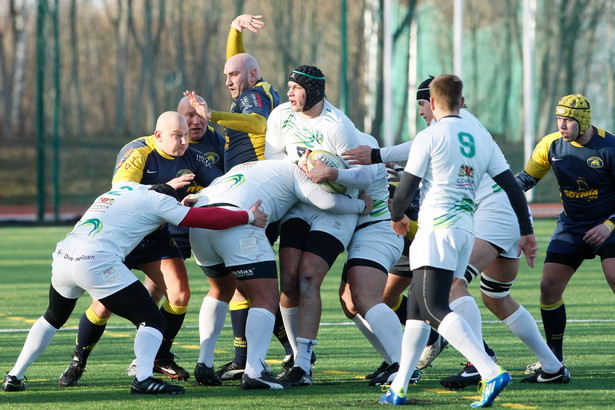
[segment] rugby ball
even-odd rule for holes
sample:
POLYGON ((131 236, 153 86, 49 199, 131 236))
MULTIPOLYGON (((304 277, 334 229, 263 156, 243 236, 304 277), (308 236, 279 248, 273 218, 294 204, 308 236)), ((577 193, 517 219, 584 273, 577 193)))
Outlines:
MULTIPOLYGON (((324 163, 328 166, 339 169, 345 169, 347 168, 344 162, 336 155, 326 151, 322 150, 317 150, 311 152, 307 159, 307 167, 308 171, 315 167, 312 161, 316 160, 320 161, 324 163)), ((334 193, 342 193, 346 192, 346 187, 340 184, 336 183, 332 181, 326 181, 318 184, 321 188, 329 192, 334 193)))

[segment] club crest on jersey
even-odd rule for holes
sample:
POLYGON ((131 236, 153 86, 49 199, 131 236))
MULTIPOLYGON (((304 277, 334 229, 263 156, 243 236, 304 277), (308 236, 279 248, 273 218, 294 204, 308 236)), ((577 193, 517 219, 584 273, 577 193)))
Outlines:
POLYGON ((590 168, 597 169, 601 168, 604 166, 604 162, 603 161, 600 157, 594 156, 587 158, 587 163, 590 168))
POLYGON ((176 177, 180 177, 184 175, 192 174, 192 171, 188 169, 181 169, 183 170, 179 170, 176 174, 176 177))
POLYGON ((459 177, 463 177, 474 178, 474 172, 473 167, 466 165, 462 165, 459 170, 458 175, 459 177))
POLYGON ((206 152, 208 153, 204 153, 206 160, 213 164, 216 164, 219 160, 220 159, 219 155, 215 152, 206 152))
POLYGON ((474 179, 474 170, 472 166, 466 165, 461 165, 458 173, 458 177, 456 182, 458 189, 468 190, 472 186, 474 179))

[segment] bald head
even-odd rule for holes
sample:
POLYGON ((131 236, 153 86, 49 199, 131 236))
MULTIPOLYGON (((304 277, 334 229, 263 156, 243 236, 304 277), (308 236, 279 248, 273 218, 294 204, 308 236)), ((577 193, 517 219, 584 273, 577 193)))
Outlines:
POLYGON ((189 141, 188 130, 188 126, 183 116, 177 112, 173 111, 167 111, 159 116, 156 124, 155 137, 156 144, 158 148, 168 155, 175 156, 182 156, 188 147, 189 141))
MULTIPOLYGON (((199 115, 194 107, 192 106, 188 97, 183 97, 178 104, 177 110, 184 118, 188 124, 190 139, 194 141, 200 140, 205 134, 207 130, 207 119, 199 115)), ((198 102, 202 103, 206 101, 202 97, 197 95, 196 97, 198 102)))
POLYGON ((166 130, 170 128, 174 128, 188 127, 185 123, 185 119, 178 112, 174 111, 166 111, 159 116, 157 120, 156 127, 156 131, 162 131, 166 130))
POLYGON ((233 98, 236 99, 246 90, 253 87, 260 78, 260 69, 256 60, 252 55, 245 53, 241 53, 233 56, 227 60, 224 69, 224 73, 227 78, 226 84, 233 98))

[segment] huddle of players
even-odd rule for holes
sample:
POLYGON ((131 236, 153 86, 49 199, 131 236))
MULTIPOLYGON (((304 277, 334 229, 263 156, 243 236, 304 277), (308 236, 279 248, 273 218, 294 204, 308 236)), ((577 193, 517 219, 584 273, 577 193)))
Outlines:
MULTIPOLYGON (((404 241, 390 229, 386 172, 382 163, 336 171, 320 164, 309 175, 314 182, 333 180, 350 188, 366 189, 372 201, 342 205, 335 203, 326 205, 310 197, 305 187, 294 190, 297 199, 308 203, 270 205, 271 214, 280 216, 281 235, 280 248, 282 292, 282 315, 294 353, 294 365, 278 378, 271 377, 263 365, 270 336, 273 329, 273 316, 278 304, 277 287, 277 271, 270 247, 261 248, 262 238, 255 242, 246 239, 258 235, 251 226, 246 238, 238 237, 245 246, 238 255, 229 250, 232 245, 208 255, 206 238, 192 243, 198 243, 197 261, 210 278, 230 276, 246 284, 268 281, 266 286, 248 286, 253 309, 249 313, 246 335, 248 339, 248 358, 242 382, 242 388, 281 388, 312 384, 312 349, 315 344, 320 314, 303 318, 303 329, 298 326, 303 304, 314 301, 297 295, 297 289, 307 281, 320 282, 337 256, 347 247, 349 253, 343 276, 359 319, 374 336, 370 340, 390 363, 401 363, 402 330, 399 321, 393 312, 382 300, 387 273, 401 256, 404 241), (254 268, 253 255, 264 255, 268 262, 254 268), (315 204, 344 211, 341 215, 317 209, 315 204), (316 273, 317 281, 301 274, 308 270, 316 273), (260 303, 257 298, 264 288, 269 291, 260 303), (376 236, 383 239, 377 243, 368 239, 376 236)), ((267 159, 293 160, 301 166, 306 150, 322 149, 339 155, 360 145, 377 146, 374 139, 358 131, 346 117, 324 99, 324 75, 314 66, 300 66, 289 75, 289 102, 275 108, 269 117, 264 152, 267 159)), ((213 186, 200 192, 197 206, 219 205, 235 208, 242 206, 224 200, 237 181, 230 177, 258 175, 257 168, 268 168, 264 165, 248 164, 234 168, 213 186)), ((204 302, 201 313, 215 312, 208 322, 216 324, 209 334, 201 328, 201 353, 209 347, 210 360, 203 360, 206 370, 202 384, 218 384, 213 373, 213 350, 226 310, 218 298, 210 308, 204 302)), ((215 155, 179 154, 188 158, 195 158, 208 169, 207 176, 181 176, 186 170, 178 170, 173 176, 178 188, 193 192, 199 191, 192 178, 205 186, 222 172, 214 171, 213 162, 228 153, 219 150, 215 155)), ((153 141, 141 139, 136 147, 129 147, 120 154, 116 174, 125 171, 139 159, 147 162, 152 152, 159 150, 153 141), (134 150, 147 153, 134 156, 134 150)), ((174 305, 167 300, 160 311, 167 313, 167 325, 175 322, 174 333, 178 332, 186 307, 174 305)), ((563 367, 551 373, 538 369, 538 378, 559 372, 558 382, 569 382, 569 375, 563 367)), ((172 360, 169 349, 175 334, 163 338, 168 345, 160 359, 160 367, 172 360)), ((171 364, 164 372, 179 379, 184 379, 171 364)), ((146 257, 136 261, 132 267, 153 262, 146 257)), ((141 183, 148 184, 149 169, 142 173, 141 183)), ((211 235, 206 231, 195 229, 191 236, 211 235)), ((510 288, 511 283, 496 282, 490 286, 510 288)), ((83 317, 101 317, 91 308, 83 317)), ((578 123, 574 106, 567 113, 578 123)), ((169 240, 154 237, 147 240, 162 243, 169 240)), ((210 249, 221 239, 209 238, 210 249)), ((389 372, 387 382, 391 382, 396 372, 389 372)), ((481 285, 488 283, 488 276, 483 275, 481 285)), ((279 189, 291 189, 286 181, 279 189)), ((230 243, 238 238, 235 232, 230 243)), ((203 165, 188 168, 193 171, 203 165)), ((171 157, 178 153, 166 152, 171 157)), ((207 132, 214 133, 209 126, 207 132)))

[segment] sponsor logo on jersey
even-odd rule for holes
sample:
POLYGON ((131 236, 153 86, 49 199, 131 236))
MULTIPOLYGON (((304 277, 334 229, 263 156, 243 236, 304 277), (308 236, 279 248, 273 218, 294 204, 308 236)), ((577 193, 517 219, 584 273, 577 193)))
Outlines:
POLYGON ((564 189, 563 191, 565 196, 572 199, 580 199, 585 200, 589 202, 598 198, 598 189, 588 187, 589 185, 582 176, 577 179, 577 190, 570 190, 564 189))
POLYGON ((100 197, 91 205, 90 210, 105 210, 109 208, 114 202, 114 198, 100 197))
MULTIPOLYGON (((116 166, 116 168, 120 168, 122 165, 130 156, 135 149, 134 148, 130 148, 122 157, 118 162, 116 166)), ((129 167, 128 165, 127 169, 129 167)))
POLYGON ((604 162, 603 161, 600 157, 594 156, 591 157, 587 159, 587 163, 590 168, 598 169, 603 167, 604 166, 604 162))
POLYGON ((77 229, 84 227, 89 227, 87 226, 92 225, 92 228, 88 234, 88 237, 93 236, 100 232, 103 228, 103 222, 96 218, 91 218, 93 219, 88 219, 84 221, 82 221, 74 228, 77 229))

